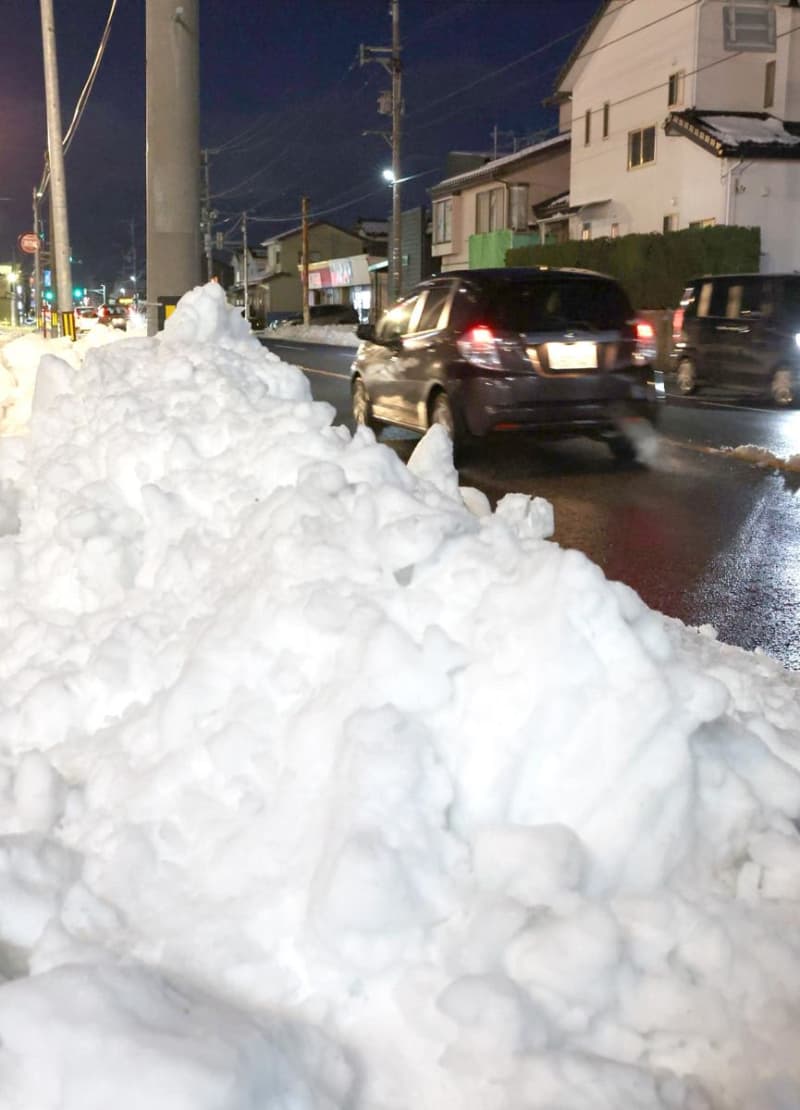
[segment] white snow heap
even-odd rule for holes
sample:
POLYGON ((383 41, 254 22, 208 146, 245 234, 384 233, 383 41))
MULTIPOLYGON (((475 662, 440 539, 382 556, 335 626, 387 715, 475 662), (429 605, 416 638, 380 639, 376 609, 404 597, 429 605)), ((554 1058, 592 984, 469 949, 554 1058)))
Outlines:
POLYGON ((438 428, 423 440, 407 467, 368 431, 332 427, 333 409, 312 401, 306 379, 246 335, 214 285, 186 295, 162 336, 93 348, 79 365, 49 359, 14 484, 0 546, 0 1026, 0 1103, 11 1110, 184 1110, 255 1110, 264 1107, 465 1110, 786 1107, 800 1104, 800 943, 796 929, 800 881, 800 705, 797 676, 658 615, 578 553, 554 545, 550 505, 511 494, 492 512, 476 490, 462 496, 438 428))

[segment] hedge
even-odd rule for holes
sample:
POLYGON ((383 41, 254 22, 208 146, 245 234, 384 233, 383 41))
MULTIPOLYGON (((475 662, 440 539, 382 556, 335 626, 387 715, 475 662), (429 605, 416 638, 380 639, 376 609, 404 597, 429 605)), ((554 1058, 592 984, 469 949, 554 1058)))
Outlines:
POLYGON ((632 234, 613 239, 607 238, 511 248, 506 254, 506 266, 540 266, 585 268, 612 275, 624 285, 634 306, 639 309, 671 308, 677 305, 689 278, 705 274, 758 272, 760 267, 760 228, 715 226, 702 229, 688 229, 669 233, 632 234))

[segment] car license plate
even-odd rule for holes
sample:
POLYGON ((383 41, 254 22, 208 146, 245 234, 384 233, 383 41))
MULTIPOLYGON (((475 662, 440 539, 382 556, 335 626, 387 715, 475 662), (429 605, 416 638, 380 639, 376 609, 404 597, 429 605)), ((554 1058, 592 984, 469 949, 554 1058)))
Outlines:
POLYGON ((596 343, 589 341, 579 341, 572 343, 562 343, 552 342, 547 344, 548 361, 551 370, 574 370, 597 369, 597 348, 596 343))

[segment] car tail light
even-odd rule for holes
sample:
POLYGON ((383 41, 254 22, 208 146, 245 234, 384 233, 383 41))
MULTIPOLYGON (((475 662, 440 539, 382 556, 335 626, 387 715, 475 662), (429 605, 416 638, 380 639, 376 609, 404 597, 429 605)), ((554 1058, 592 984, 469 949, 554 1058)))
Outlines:
POLYGON ((649 321, 637 320, 634 324, 636 343, 635 357, 637 362, 653 362, 656 357, 656 334, 655 329, 649 321))
POLYGON ((492 329, 485 325, 476 325, 471 328, 458 339, 457 346, 462 357, 471 364, 488 369, 497 370, 503 369, 499 351, 500 344, 492 329))
POLYGON ((672 321, 672 334, 673 340, 678 340, 682 336, 685 313, 684 308, 678 308, 673 312, 672 321))

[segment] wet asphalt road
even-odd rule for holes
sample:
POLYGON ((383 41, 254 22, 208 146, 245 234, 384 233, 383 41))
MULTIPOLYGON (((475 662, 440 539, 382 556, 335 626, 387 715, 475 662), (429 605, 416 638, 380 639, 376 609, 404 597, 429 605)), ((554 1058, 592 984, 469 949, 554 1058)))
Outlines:
MULTIPOLYGON (((552 442, 509 436, 491 441, 460 470, 461 483, 482 489, 494 504, 508 491, 543 496, 555 506, 556 539, 562 546, 580 549, 602 568, 608 577, 626 582, 652 607, 692 625, 714 625, 721 640, 749 649, 759 647, 792 669, 800 669, 800 473, 757 466, 724 453, 723 446, 760 445, 781 458, 800 453, 800 412, 780 412, 747 404, 730 404, 720 397, 704 396, 687 400, 670 395, 653 459, 648 466, 614 463, 603 445, 579 438, 552 442)), ((267 344, 280 357, 308 368, 314 396, 335 406, 339 420, 351 427, 348 376, 353 349, 269 340, 267 344)), ((417 440, 408 433, 389 431, 383 439, 406 459, 417 440)))

